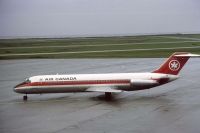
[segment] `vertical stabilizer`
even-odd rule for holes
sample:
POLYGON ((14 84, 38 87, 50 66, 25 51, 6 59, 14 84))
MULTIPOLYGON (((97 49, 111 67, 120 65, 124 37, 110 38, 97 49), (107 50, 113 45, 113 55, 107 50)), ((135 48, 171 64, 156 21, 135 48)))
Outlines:
POLYGON ((159 68, 152 72, 155 73, 159 73, 168 74, 177 75, 188 60, 191 57, 195 56, 199 56, 199 55, 187 53, 188 52, 177 52, 173 54, 159 67, 159 68))

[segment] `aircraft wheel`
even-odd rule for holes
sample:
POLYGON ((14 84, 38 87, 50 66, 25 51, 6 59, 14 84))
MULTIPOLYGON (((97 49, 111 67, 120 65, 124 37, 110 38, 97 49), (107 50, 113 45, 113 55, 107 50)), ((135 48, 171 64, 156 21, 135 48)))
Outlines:
POLYGON ((23 100, 26 101, 27 101, 28 97, 26 94, 24 97, 23 95, 23 100))
POLYGON ((105 99, 107 100, 111 100, 112 98, 112 93, 110 92, 105 92, 105 99))

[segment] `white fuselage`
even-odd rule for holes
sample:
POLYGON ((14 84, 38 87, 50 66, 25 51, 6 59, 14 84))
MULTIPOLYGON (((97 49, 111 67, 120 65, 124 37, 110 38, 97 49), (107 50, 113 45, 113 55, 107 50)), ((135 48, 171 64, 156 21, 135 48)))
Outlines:
POLYGON ((89 74, 67 75, 47 75, 35 76, 31 77, 26 81, 18 85, 14 88, 14 91, 18 93, 30 94, 51 93, 57 93, 78 92, 82 92, 86 91, 87 92, 89 88, 96 87, 100 87, 98 88, 105 87, 113 88, 116 90, 127 91, 131 91, 147 89, 167 83, 172 81, 178 78, 178 76, 176 75, 165 74, 153 73, 112 73, 110 74, 89 74))
MULTIPOLYGON (((159 68, 151 72, 141 73, 121 73, 99 74, 89 74, 67 75, 43 75, 30 77, 30 78, 14 87, 14 91, 18 93, 29 94, 55 93, 81 92, 105 92, 105 97, 109 98, 112 92, 115 93, 125 91, 132 91, 148 89, 154 87, 165 84, 174 80, 178 79, 178 74, 190 57, 199 57, 200 55, 193 54, 185 52, 176 52, 169 57, 159 68)), ((27 101, 27 94, 22 98, 27 101)))

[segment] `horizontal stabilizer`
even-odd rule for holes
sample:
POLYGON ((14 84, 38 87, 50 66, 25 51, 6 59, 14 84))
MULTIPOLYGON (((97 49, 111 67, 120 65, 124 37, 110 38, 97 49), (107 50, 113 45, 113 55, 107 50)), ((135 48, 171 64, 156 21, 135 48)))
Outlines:
POLYGON ((117 93, 122 92, 122 90, 118 90, 111 87, 105 87, 107 86, 103 87, 105 86, 101 87, 91 87, 86 90, 86 91, 93 92, 113 92, 117 93))
POLYGON ((200 57, 200 55, 196 54, 186 53, 188 54, 183 54, 175 55, 173 56, 180 57, 200 57))

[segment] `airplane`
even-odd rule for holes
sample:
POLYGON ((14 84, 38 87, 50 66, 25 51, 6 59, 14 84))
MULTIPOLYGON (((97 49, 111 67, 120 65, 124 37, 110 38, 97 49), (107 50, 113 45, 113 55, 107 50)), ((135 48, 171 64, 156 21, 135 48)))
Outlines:
POLYGON ((125 91, 133 91, 149 89, 158 86, 166 84, 179 78, 178 74, 190 57, 199 57, 200 55, 188 53, 189 52, 176 52, 169 57, 159 68, 151 72, 139 73, 119 73, 97 74, 88 74, 66 75, 43 75, 35 76, 28 78, 23 82, 15 86, 14 89, 15 92, 25 94, 22 99, 26 102, 28 98, 27 94, 35 94, 54 93, 58 93, 81 92, 100 92, 105 93, 105 98, 109 100, 112 96, 112 93, 117 93, 125 91))

